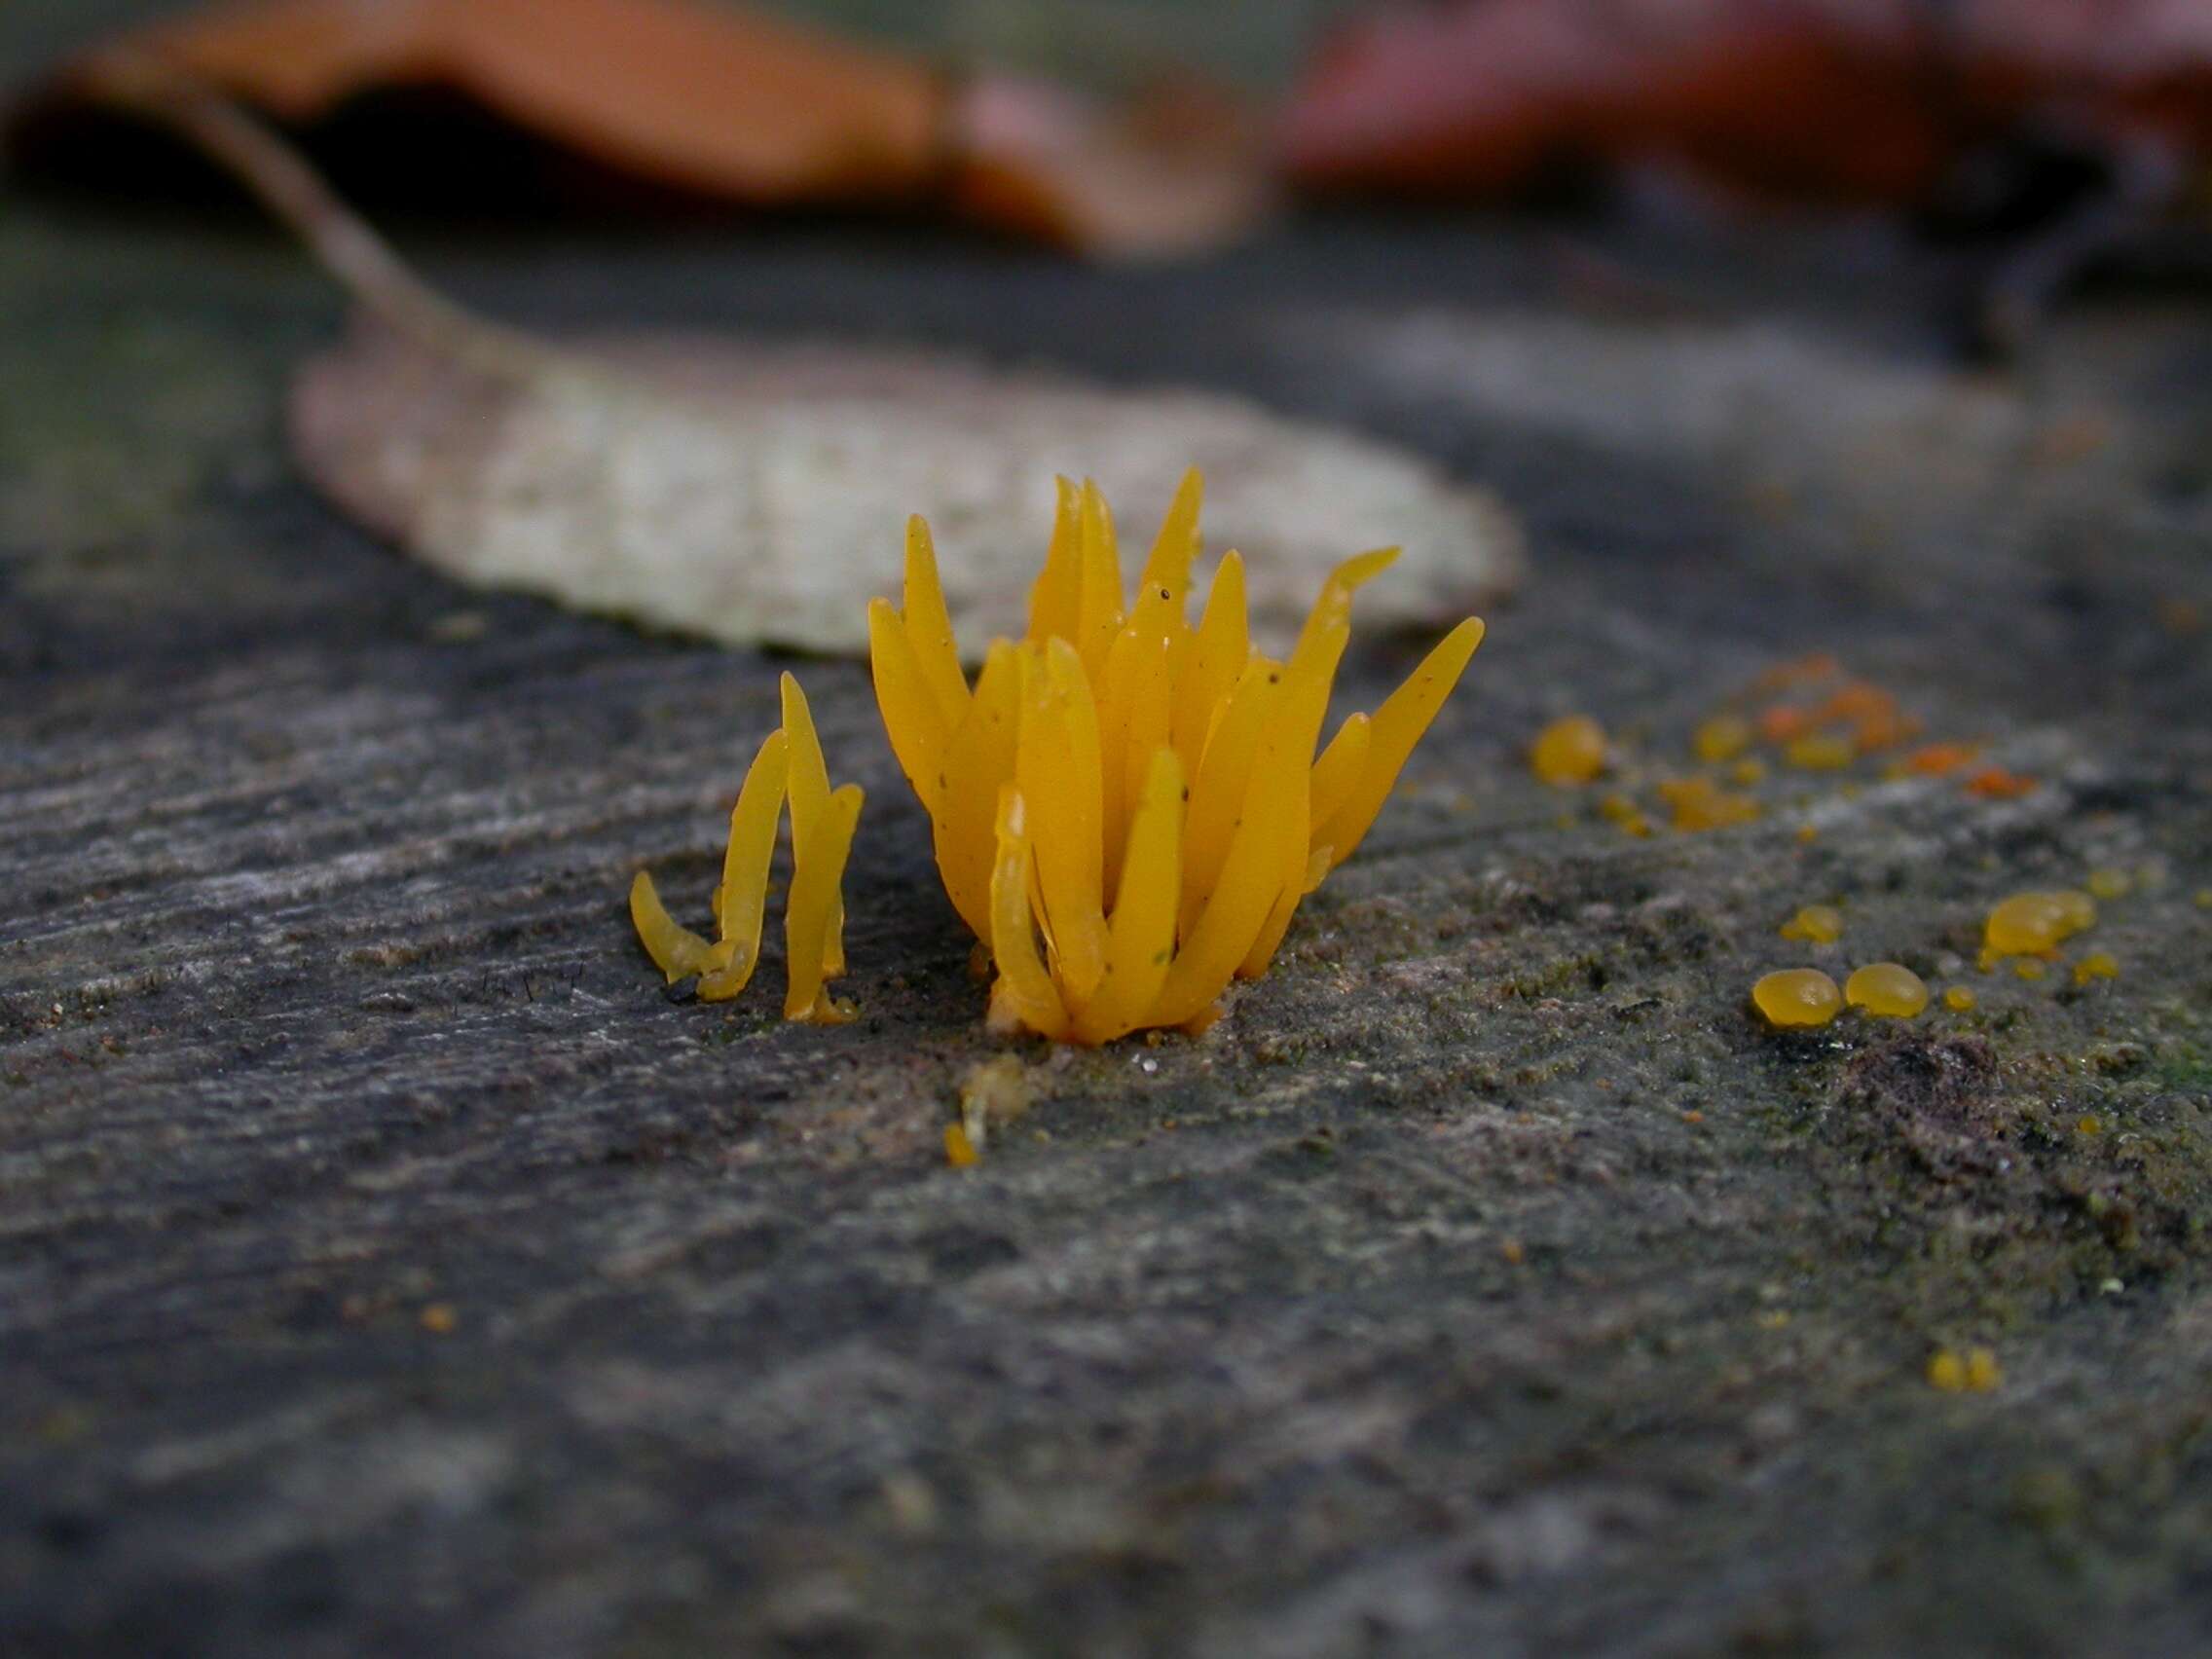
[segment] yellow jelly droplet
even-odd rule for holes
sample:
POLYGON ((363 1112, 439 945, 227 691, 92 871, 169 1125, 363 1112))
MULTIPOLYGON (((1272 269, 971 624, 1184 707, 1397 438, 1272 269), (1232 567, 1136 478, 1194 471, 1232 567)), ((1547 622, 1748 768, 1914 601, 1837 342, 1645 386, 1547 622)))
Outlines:
POLYGON ((2095 979, 2117 978, 2120 970, 2117 960, 2108 953, 2098 950, 2085 956, 2073 968, 2073 977, 2077 985, 2084 985, 2095 979))
POLYGON ((1822 943, 1834 942, 1843 932, 1843 919, 1839 910, 1833 906, 1817 904, 1803 907, 1780 929, 1781 938, 1822 943))
POLYGON ((1862 966, 1852 973, 1844 988, 1846 1002, 1871 1015, 1911 1019, 1923 1012, 1929 1000, 1929 991, 1921 977, 1900 964, 1879 963, 1862 966))
POLYGON ((1732 780, 1741 787, 1751 787, 1764 780, 1767 770, 1764 762, 1754 757, 1748 757, 1738 761, 1731 770, 1732 780))
POLYGON ((1569 716, 1551 722, 1538 734, 1531 751, 1531 765, 1539 778, 1553 786, 1579 786, 1590 782, 1605 767, 1605 734, 1597 720, 1587 716, 1569 716))
POLYGON ((1708 719, 1697 727, 1692 740, 1692 750, 1701 761, 1714 764, 1735 758, 1751 746, 1753 735, 1750 722, 1739 716, 1721 715, 1708 719))
POLYGON ((1833 1020, 1843 1006, 1842 994, 1830 977, 1815 969, 1793 969, 1768 974, 1754 984, 1751 994, 1754 1005, 1771 1025, 1780 1028, 1824 1026, 1833 1020))
POLYGON ((1986 947, 1999 955, 2037 954, 2049 950, 2070 936, 2095 924, 2095 904, 2087 893, 2066 892, 2026 892, 2007 898, 1990 912, 1985 923, 1986 947))
POLYGON ((1962 1013, 1972 1010, 1976 1005, 1977 1000, 1974 992, 1970 988, 1963 986, 1953 986, 1944 991, 1943 998, 1946 1007, 1953 1012, 1962 1013))
POLYGON ((1803 770, 1839 770, 1851 765, 1857 757, 1857 747, 1847 738, 1830 734, 1809 734, 1789 740, 1784 751, 1784 758, 1790 766, 1803 770))
POLYGON ((2013 970, 2016 977, 2024 980, 2040 980, 2046 976, 2046 966, 2040 959, 2029 957, 2015 961, 2013 970))
POLYGON ((2085 885, 2088 892, 2097 900, 2108 901, 2123 898, 2134 887, 2133 879, 2128 872, 2115 868, 2105 867, 2092 870, 2086 879, 2085 885))

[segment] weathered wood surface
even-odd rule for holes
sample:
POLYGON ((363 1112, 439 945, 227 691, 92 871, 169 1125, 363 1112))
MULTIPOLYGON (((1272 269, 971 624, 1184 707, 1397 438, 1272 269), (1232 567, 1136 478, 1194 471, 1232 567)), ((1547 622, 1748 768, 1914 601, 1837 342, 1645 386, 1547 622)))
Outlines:
MULTIPOLYGON (((1746 451, 1789 490, 1636 437, 1666 421, 1533 419, 1400 380, 1346 317, 1577 315, 1547 238, 1484 229, 1310 225, 1202 272, 1112 277, 902 233, 817 229, 651 246, 493 244, 433 263, 487 309, 538 327, 728 326, 941 342, 1128 380, 1183 377, 1397 438, 1501 489, 1528 517, 1538 560, 1367 850, 1311 903, 1278 968, 1206 1039, 1032 1058, 1038 1105, 975 1171, 947 1169, 938 1140, 961 1070, 995 1050, 857 666, 803 668, 834 766, 870 792, 849 892, 857 1027, 785 1028, 766 994, 721 1010, 667 1003, 629 935, 621 895, 642 861, 684 910, 701 911, 728 793, 772 710, 776 660, 694 647, 447 586, 336 521, 284 467, 277 431, 286 367, 339 328, 337 301, 276 241, 10 203, 0 235, 0 1645, 12 1652, 1034 1652, 1253 1654, 1788 1651, 2187 1652, 2212 1636, 2211 1391, 2212 963, 2212 653, 2176 604, 2207 603, 2210 312, 2117 302, 2071 315, 2009 383, 2033 430, 1883 498, 1882 481, 1787 430, 1746 451), (1635 841, 1529 781, 1516 752, 1545 715, 1584 707, 1670 754, 1721 693, 1785 653, 1834 647, 1953 735, 1987 735, 2047 784, 2019 803, 1968 804, 1951 784, 1806 788, 1818 824, 1635 841), (1788 1045, 1755 1031, 1741 1002, 1798 903, 1844 899, 1849 960, 1894 956, 1983 990, 1977 1015, 1788 1045), (2002 892, 2152 863, 2167 875, 2101 924, 2122 978, 2086 991, 1978 978, 1954 964, 2002 892), (1992 1345, 2004 1387, 1954 1399, 1921 1381, 1934 1345, 1992 1345)), ((1818 238, 1764 269, 1628 250, 1707 320, 1750 319, 1920 384, 1933 279, 1900 263, 1882 301, 1818 238)), ((1408 660, 1384 645, 1354 665, 1367 698, 1408 660)))

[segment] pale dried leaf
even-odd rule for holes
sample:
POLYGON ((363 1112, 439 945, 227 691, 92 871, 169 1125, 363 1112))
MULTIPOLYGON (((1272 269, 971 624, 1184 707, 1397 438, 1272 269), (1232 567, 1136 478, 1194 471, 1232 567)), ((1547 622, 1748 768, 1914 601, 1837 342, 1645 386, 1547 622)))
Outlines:
POLYGON ((1017 633, 1051 528, 1053 474, 1096 476, 1116 506, 1135 569, 1185 467, 1205 469, 1207 552, 1246 551, 1254 614, 1263 631, 1294 623, 1334 563, 1369 546, 1402 544, 1401 565, 1360 596, 1362 621, 1377 627, 1439 624, 1511 586, 1523 563, 1516 524, 1492 498, 1393 448, 1209 393, 1110 389, 933 354, 676 336, 612 338, 578 346, 576 370, 509 377, 474 371, 378 326, 364 324, 346 345, 307 364, 294 391, 294 441, 309 475, 344 507, 462 582, 538 592, 577 607, 724 640, 853 654, 866 650, 866 599, 898 591, 905 515, 924 513, 937 530, 947 601, 966 649, 977 655, 992 635, 1017 633))

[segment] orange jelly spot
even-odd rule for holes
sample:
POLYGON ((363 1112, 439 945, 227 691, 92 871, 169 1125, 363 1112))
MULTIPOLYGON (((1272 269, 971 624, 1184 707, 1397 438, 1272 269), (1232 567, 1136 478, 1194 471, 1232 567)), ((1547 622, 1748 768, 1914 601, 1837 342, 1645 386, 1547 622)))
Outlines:
POLYGON ((1930 744, 1916 750, 1905 757, 1904 766, 1911 774, 1932 776, 1943 775, 1963 768, 1976 758, 1980 751, 1977 745, 1951 742, 1930 744))
POLYGON ((1843 1006, 1842 993, 1826 974, 1814 969, 1796 969, 1768 974, 1754 984, 1751 994, 1753 1004, 1770 1024, 1778 1028, 1799 1028, 1824 1026, 1833 1020, 1843 1006))
POLYGON ((2009 799, 2023 796, 2037 788, 2037 780, 2032 777, 2011 772, 2002 767, 1990 766, 1974 773, 1966 780, 1964 787, 1971 794, 1989 799, 2009 799))
POLYGON ((1929 992, 1925 982, 1910 970, 1897 963, 1878 963, 1861 967, 1850 976, 1843 992, 1847 1003, 1874 1016, 1914 1018, 1928 1006, 1929 992))
POLYGON ((1604 769, 1606 749, 1605 735, 1600 723, 1589 716, 1569 716, 1549 723, 1538 735, 1531 751, 1531 764, 1538 777, 1553 786, 1576 786, 1589 783, 1604 769))

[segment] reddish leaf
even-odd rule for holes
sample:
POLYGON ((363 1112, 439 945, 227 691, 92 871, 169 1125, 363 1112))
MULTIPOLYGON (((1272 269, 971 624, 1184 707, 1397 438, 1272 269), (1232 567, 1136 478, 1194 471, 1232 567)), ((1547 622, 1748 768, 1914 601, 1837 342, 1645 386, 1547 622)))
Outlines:
POLYGON ((2145 129, 2199 149, 2212 144, 2212 9, 2198 0, 1955 0, 1941 7, 1905 0, 1458 0, 1440 7, 1383 6, 1339 32, 1311 66, 1285 118, 1285 147, 1293 173, 1309 185, 1482 196, 1520 191, 1562 163, 1604 164, 1644 157, 1669 158, 1725 182, 1789 194, 1904 203, 1924 198, 1958 146, 2031 110, 2054 106, 2107 128, 2145 129))

